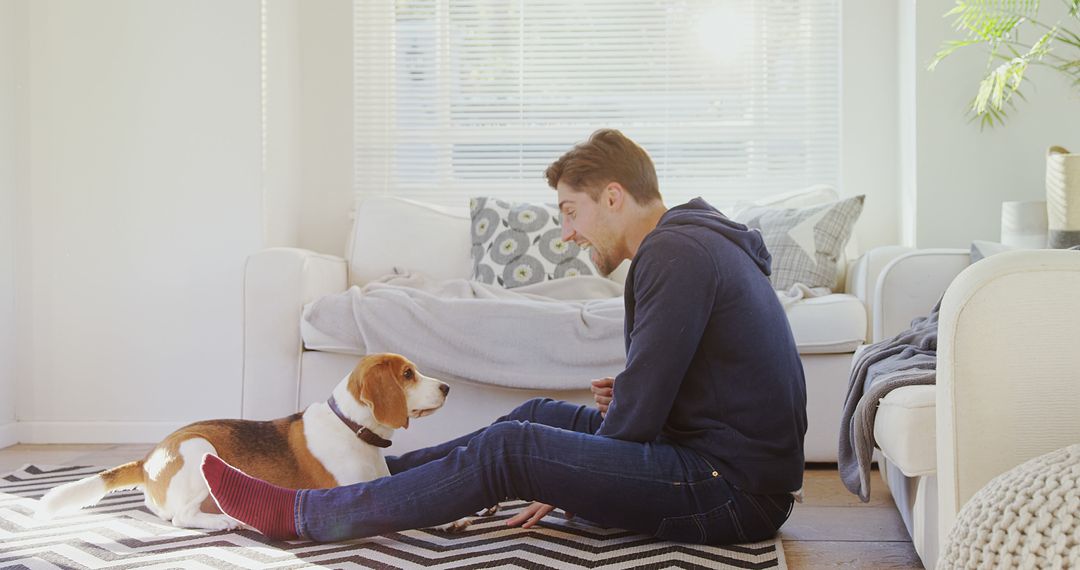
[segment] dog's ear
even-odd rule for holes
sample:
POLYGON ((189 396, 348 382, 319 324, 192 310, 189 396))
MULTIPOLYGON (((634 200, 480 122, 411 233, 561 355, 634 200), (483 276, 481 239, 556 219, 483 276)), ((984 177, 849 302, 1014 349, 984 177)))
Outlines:
POLYGON ((380 361, 368 366, 361 367, 358 371, 363 375, 360 379, 360 400, 370 407, 375 418, 381 424, 394 428, 408 428, 409 423, 408 408, 404 388, 396 373, 396 367, 385 361, 380 361))

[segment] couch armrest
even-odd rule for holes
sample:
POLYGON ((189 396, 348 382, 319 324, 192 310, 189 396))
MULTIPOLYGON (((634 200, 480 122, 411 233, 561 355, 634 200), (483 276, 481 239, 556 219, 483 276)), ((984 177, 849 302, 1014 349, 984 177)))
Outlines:
POLYGON ((1080 331, 1080 252, 1052 250, 1006 252, 989 257, 963 271, 950 285, 943 300, 939 317, 936 410, 939 544, 943 547, 958 510, 991 479, 1034 457, 1080 441, 1080 351, 1076 350, 1080 331))
POLYGON ((344 259, 295 248, 270 248, 248 256, 244 271, 244 354, 242 402, 242 417, 246 419, 271 419, 297 412, 301 353, 303 349, 300 333, 300 322, 303 306, 321 296, 348 289, 347 266, 344 259))
POLYGON ((876 342, 887 339, 908 328, 913 318, 927 315, 958 273, 969 265, 970 255, 967 249, 923 249, 903 252, 887 252, 893 258, 882 266, 872 285, 874 292, 869 301, 871 329, 870 340, 876 342))
POLYGON ((873 339, 873 327, 872 310, 875 300, 876 286, 884 267, 900 256, 912 252, 913 248, 898 246, 882 246, 868 250, 847 267, 846 281, 844 289, 846 293, 853 295, 860 299, 867 310, 867 328, 866 337, 868 343, 873 339))

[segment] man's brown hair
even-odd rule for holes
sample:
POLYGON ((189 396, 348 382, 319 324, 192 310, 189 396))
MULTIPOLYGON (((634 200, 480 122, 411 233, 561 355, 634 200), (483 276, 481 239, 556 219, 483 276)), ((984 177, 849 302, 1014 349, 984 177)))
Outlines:
POLYGON ((602 129, 594 132, 587 141, 579 144, 563 155, 546 169, 545 176, 549 185, 555 189, 561 180, 578 191, 585 191, 593 201, 597 201, 606 185, 611 182, 618 182, 640 206, 661 199, 655 168, 647 152, 633 141, 616 129, 602 129))

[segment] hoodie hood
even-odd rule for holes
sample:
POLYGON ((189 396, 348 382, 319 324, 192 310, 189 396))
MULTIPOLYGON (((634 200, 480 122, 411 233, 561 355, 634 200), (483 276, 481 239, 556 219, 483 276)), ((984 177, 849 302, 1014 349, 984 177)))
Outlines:
POLYGON ((771 272, 771 255, 768 251, 759 230, 749 228, 745 225, 732 220, 699 197, 686 203, 669 209, 661 218, 658 226, 701 226, 720 234, 740 248, 753 260, 764 275, 769 276, 771 272))

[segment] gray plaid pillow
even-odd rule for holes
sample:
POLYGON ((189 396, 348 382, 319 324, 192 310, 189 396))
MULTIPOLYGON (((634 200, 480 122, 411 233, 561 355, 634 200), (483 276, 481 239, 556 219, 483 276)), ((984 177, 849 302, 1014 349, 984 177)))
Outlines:
POLYGON ((497 283, 508 289, 541 282, 545 280, 582 275, 593 275, 597 272, 587 253, 575 243, 562 241, 560 213, 555 204, 512 203, 494 198, 478 197, 470 199, 473 271, 473 279, 490 284, 497 283))
POLYGON ((837 276, 838 264, 854 226, 863 208, 864 194, 834 202, 803 208, 772 208, 747 204, 740 204, 736 206, 733 218, 751 228, 756 228, 761 231, 765 244, 772 256, 772 270, 771 281, 775 289, 786 290, 797 282, 812 287, 833 287, 837 276))

